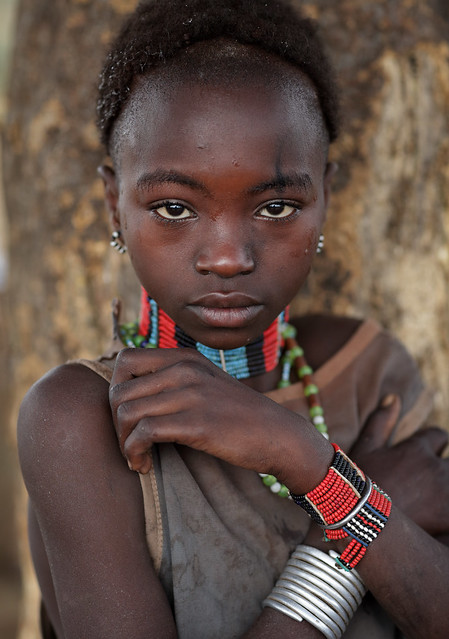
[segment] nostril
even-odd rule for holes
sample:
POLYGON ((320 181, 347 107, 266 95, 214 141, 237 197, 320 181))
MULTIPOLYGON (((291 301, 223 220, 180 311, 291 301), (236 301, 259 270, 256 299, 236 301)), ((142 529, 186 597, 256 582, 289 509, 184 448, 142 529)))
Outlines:
POLYGON ((219 250, 204 252, 196 261, 195 268, 198 273, 207 275, 212 273, 224 278, 229 278, 237 275, 248 274, 254 271, 254 260, 249 251, 243 247, 239 249, 234 246, 227 248, 221 246, 219 250))

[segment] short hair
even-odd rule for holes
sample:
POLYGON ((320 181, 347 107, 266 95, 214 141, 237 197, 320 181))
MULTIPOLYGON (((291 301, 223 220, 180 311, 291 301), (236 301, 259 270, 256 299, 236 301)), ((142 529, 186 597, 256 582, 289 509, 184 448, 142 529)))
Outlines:
MULTIPOLYGON (((314 22, 305 17, 285 0, 226 0, 222 3, 214 0, 144 0, 125 22, 110 50, 100 76, 97 121, 101 139, 109 152, 114 125, 125 107, 137 79, 172 61, 181 64, 187 65, 189 58, 179 54, 196 43, 208 43, 208 49, 216 41, 223 40, 251 46, 288 62, 308 77, 314 87, 330 142, 337 138, 339 125, 339 104, 337 88, 332 68, 326 56, 314 22)), ((234 71, 237 79, 239 64, 234 71)))

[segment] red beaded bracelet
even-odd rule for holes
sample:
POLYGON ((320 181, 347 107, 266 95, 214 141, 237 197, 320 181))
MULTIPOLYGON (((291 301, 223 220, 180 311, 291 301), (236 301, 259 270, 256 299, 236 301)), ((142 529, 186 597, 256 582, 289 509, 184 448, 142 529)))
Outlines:
POLYGON ((354 568, 364 556, 367 547, 383 529, 391 511, 391 499, 352 462, 336 444, 332 444, 335 451, 334 459, 325 478, 315 489, 304 495, 291 495, 292 499, 307 511, 313 520, 325 529, 325 540, 337 540, 352 537, 351 541, 340 557, 336 561, 337 565, 347 570, 354 568))

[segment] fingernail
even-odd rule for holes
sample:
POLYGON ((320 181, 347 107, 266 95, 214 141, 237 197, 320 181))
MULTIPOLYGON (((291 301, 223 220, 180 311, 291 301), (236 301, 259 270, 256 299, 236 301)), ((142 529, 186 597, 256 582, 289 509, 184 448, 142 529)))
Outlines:
POLYGON ((381 404, 382 407, 386 408, 392 405, 394 402, 396 398, 396 395, 392 394, 389 394, 385 396, 382 401, 381 404))
POLYGON ((134 469, 131 461, 129 460, 127 460, 128 466, 131 471, 132 471, 136 470, 134 469))

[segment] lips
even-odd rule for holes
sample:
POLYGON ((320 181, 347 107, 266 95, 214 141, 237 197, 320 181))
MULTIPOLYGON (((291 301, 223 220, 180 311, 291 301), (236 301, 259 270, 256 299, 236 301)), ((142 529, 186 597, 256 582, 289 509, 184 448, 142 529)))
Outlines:
POLYGON ((235 292, 229 293, 223 293, 218 292, 208 294, 199 298, 189 305, 190 310, 198 317, 203 324, 210 327, 223 328, 241 328, 251 323, 259 314, 263 310, 263 305, 255 299, 244 294, 235 292))

